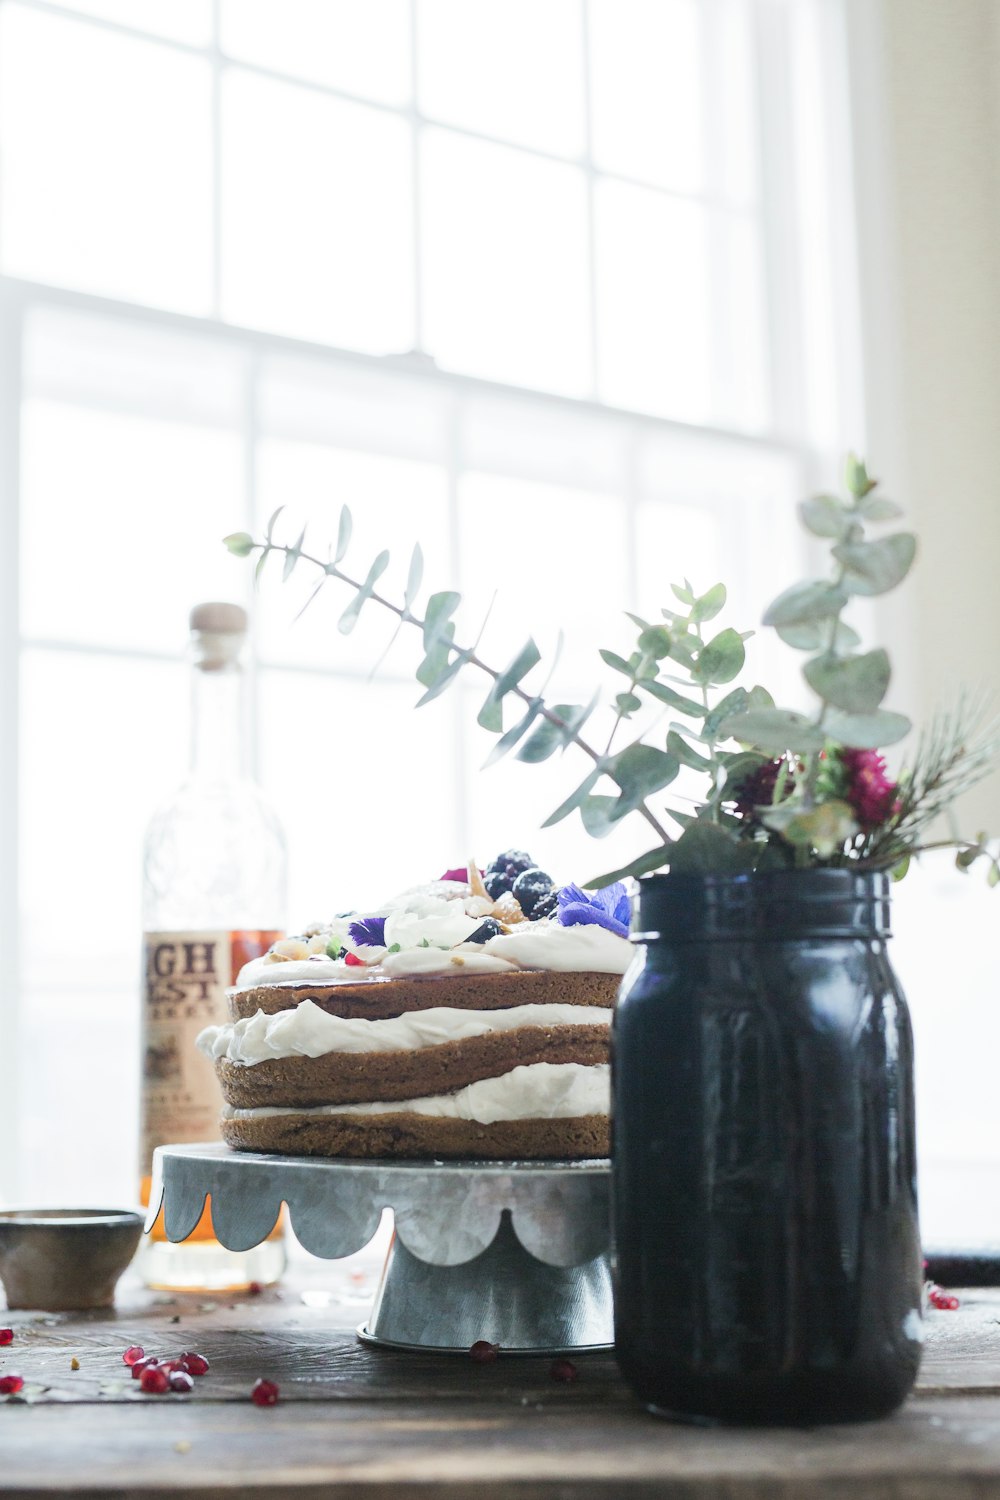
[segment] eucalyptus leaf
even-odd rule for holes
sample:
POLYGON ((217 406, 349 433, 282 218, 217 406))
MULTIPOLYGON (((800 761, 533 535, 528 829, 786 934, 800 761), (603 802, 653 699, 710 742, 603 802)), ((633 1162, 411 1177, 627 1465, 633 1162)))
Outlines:
POLYGON ((422 549, 418 541, 414 546, 410 562, 406 586, 404 594, 404 609, 409 611, 419 592, 423 577, 424 565, 422 549))
POLYGON ((727 592, 725 586, 720 582, 715 585, 704 594, 695 599, 690 617, 693 623, 703 623, 714 619, 724 607, 727 599, 727 592))
POLYGON ((662 844, 617 869, 587 880, 585 889, 592 890, 602 889, 617 882, 631 878, 638 878, 662 868, 667 864, 673 844, 662 844))
POLYGON ((862 501, 859 507, 860 513, 868 522, 880 522, 897 519, 904 514, 903 508, 897 503, 886 498, 874 496, 862 501))
POLYGON ((736 678, 742 670, 745 663, 745 648, 740 634, 733 629, 727 628, 716 635, 699 651, 693 675, 699 682, 716 685, 724 685, 736 678))
POLYGON ((804 753, 822 749, 826 739, 826 734, 803 715, 793 711, 775 708, 759 708, 734 716, 720 725, 720 735, 734 738, 742 743, 754 746, 775 755, 785 752, 804 753))
POLYGON ((470 659, 472 654, 468 649, 458 653, 444 669, 417 702, 416 707, 421 707, 438 697, 450 684, 470 659))
POLYGON ((498 740, 484 763, 484 768, 491 766, 519 743, 535 721, 543 705, 542 699, 536 697, 530 702, 524 715, 507 731, 498 740))
POLYGON ((805 527, 815 536, 843 540, 852 525, 843 502, 834 496, 823 493, 801 502, 798 508, 800 517, 805 527))
POLYGON ((668 627, 660 625, 648 626, 641 631, 637 643, 640 651, 657 660, 667 657, 670 653, 672 644, 672 634, 668 627))
POLYGON ((702 727, 704 738, 713 742, 718 736, 719 726, 734 715, 746 712, 750 705, 750 695, 744 687, 737 687, 724 696, 707 715, 702 727))
POLYGON ((355 627, 363 605, 373 594, 375 584, 384 572, 390 561, 390 552, 384 549, 373 562, 364 582, 357 591, 354 598, 344 610, 338 622, 338 630, 343 634, 350 634, 355 627))
POLYGON ((891 673, 889 657, 884 649, 879 648, 863 655, 844 657, 826 653, 807 662, 803 670, 806 680, 820 698, 849 713, 866 713, 878 708, 888 689, 891 673))
POLYGON ((449 664, 454 633, 454 624, 449 624, 448 630, 438 639, 427 653, 416 672, 417 681, 424 687, 432 686, 449 664))
POLYGON ((763 623, 768 626, 786 626, 827 619, 838 614, 847 602, 847 594, 841 589, 825 581, 812 581, 792 586, 780 594, 767 609, 763 617, 763 623))
POLYGON ((588 775, 584 780, 542 824, 542 828, 551 827, 561 821, 576 809, 590 793, 603 773, 603 765, 599 764, 588 775))
POLYGON ((603 648, 598 651, 601 659, 614 670, 619 672, 631 678, 633 674, 631 666, 619 655, 609 650, 603 648))
POLYGON ((844 543, 834 547, 833 554, 844 568, 843 586, 849 593, 866 597, 880 595, 894 588, 905 578, 913 563, 916 552, 916 537, 911 533, 899 532, 878 540, 844 543))
POLYGON ((302 548, 305 538, 307 528, 304 526, 294 546, 286 552, 283 567, 282 582, 287 581, 301 557, 302 548))
POLYGON ((852 650, 861 643, 861 637, 852 627, 842 620, 836 622, 831 640, 831 619, 801 622, 797 624, 776 627, 777 634, 784 643, 796 649, 810 651, 821 651, 829 649, 842 653, 852 650))
POLYGON ((237 532, 227 535, 223 540, 224 544, 232 555, 243 558, 249 556, 254 549, 255 545, 253 537, 247 532, 237 532))
POLYGON ((648 796, 670 784, 679 773, 679 761, 673 754, 636 741, 608 761, 606 769, 621 790, 619 816, 638 807, 648 796))
POLYGON ((834 798, 807 809, 788 804, 768 810, 761 815, 764 825, 779 832, 786 841, 795 846, 814 850, 822 858, 826 858, 840 850, 846 841, 859 831, 851 806, 843 801, 834 798))
POLYGON ((858 498, 862 498, 875 488, 878 482, 869 477, 865 464, 853 453, 848 455, 845 468, 845 481, 848 489, 852 495, 858 498))
POLYGON ((653 679, 645 679, 639 685, 641 689, 680 713, 697 718, 704 718, 706 711, 704 705, 677 692, 661 680, 653 679))
POLYGON ((685 587, 680 585, 672 584, 670 586, 672 592, 679 602, 687 606, 692 606, 694 603, 694 596, 692 591, 689 586, 685 587))
POLYGON ((451 618, 461 601, 461 594, 455 591, 442 591, 431 595, 427 603, 423 625, 423 642, 425 651, 429 652, 435 643, 446 631, 451 618))
POLYGON ((271 554, 269 547, 265 547, 257 561, 254 571, 254 585, 258 585, 265 565, 271 554))
POLYGON ((666 746, 668 753, 674 755, 681 764, 700 772, 708 772, 711 766, 711 761, 709 757, 701 754, 678 732, 672 729, 668 732, 666 746))
POLYGON ((752 871, 756 862, 757 852, 753 844, 738 839, 725 829, 709 821, 698 820, 690 824, 672 846, 669 852, 671 874, 717 875, 726 876, 746 874, 752 871))
POLYGON ((881 709, 866 714, 828 713, 824 721, 824 728, 829 738, 836 740, 851 748, 872 749, 891 745, 903 739, 912 728, 911 721, 902 714, 881 709))
POLYGON ((642 705, 641 699, 633 693, 621 693, 616 695, 615 702, 617 712, 624 718, 630 717, 634 713, 641 709, 642 705))
POLYGON ((338 526, 338 537, 333 560, 335 564, 339 564, 345 556, 350 543, 353 527, 353 521, 352 514, 348 506, 344 505, 341 509, 338 526))
POLYGON ((268 544, 272 543, 274 527, 279 517, 285 509, 284 504, 277 507, 270 517, 266 528, 265 539, 268 544))
POLYGON ((530 763, 536 763, 546 759, 558 749, 563 749, 570 744, 593 712, 601 697, 598 690, 586 706, 557 704, 550 711, 565 723, 561 725, 552 723, 548 718, 537 724, 530 737, 517 753, 517 759, 530 763))
POLYGON ((479 725, 493 732, 499 732, 502 727, 502 702, 507 693, 518 686, 519 682, 541 661, 541 655, 534 640, 529 638, 505 669, 497 675, 477 718, 479 725))
POLYGON ((602 838, 611 832, 617 821, 615 813, 619 798, 601 794, 591 794, 584 799, 579 808, 582 822, 587 833, 594 838, 602 838))

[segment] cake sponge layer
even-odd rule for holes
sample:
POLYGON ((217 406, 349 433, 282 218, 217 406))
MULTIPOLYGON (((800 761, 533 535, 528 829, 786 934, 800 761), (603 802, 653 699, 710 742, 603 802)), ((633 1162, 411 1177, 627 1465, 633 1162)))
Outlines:
POLYGON ((462 974, 460 969, 453 974, 415 979, 371 980, 356 984, 318 985, 274 983, 229 993, 229 1009, 233 1019, 251 1017, 260 1011, 271 1014, 293 1008, 306 998, 330 1014, 351 1018, 383 1019, 430 1007, 451 1007, 465 1009, 497 1009, 526 1004, 553 1003, 612 1008, 621 981, 618 974, 520 970, 490 974, 462 974))
POLYGON ((235 1150, 349 1158, 509 1160, 582 1159, 603 1157, 609 1154, 609 1120, 602 1115, 534 1120, 503 1120, 485 1124, 474 1121, 419 1116, 403 1111, 371 1117, 346 1113, 337 1116, 275 1115, 252 1119, 223 1118, 221 1125, 224 1141, 235 1150))
POLYGON ((220 1057, 215 1064, 226 1103, 236 1108, 303 1107, 413 1098, 450 1093, 473 1082, 507 1073, 517 1066, 539 1063, 596 1065, 608 1062, 608 1030, 606 1024, 587 1024, 584 1008, 580 1026, 530 1026, 412 1050, 383 1053, 330 1053, 317 1057, 294 1057, 266 1060, 247 1067, 220 1057))

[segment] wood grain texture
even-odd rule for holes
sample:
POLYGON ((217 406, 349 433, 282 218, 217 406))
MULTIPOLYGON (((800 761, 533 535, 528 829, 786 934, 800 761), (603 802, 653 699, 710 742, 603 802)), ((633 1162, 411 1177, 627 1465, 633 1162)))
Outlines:
POLYGON ((48 1495, 153 1500, 170 1493, 201 1500, 362 1497, 551 1500, 660 1496, 692 1500, 1000 1500, 1000 1292, 982 1289, 963 1294, 959 1312, 932 1314, 919 1392, 896 1417, 880 1423, 803 1431, 710 1430, 667 1425, 647 1416, 626 1391, 609 1356, 581 1357, 577 1384, 554 1384, 545 1358, 512 1357, 482 1366, 460 1358, 369 1350, 353 1338, 371 1290, 365 1275, 338 1279, 338 1267, 322 1265, 305 1287, 288 1286, 257 1298, 162 1298, 132 1292, 113 1313, 65 1315, 7 1314, 16 1342, 0 1353, 0 1367, 24 1374, 31 1402, 0 1402, 0 1493, 11 1500, 48 1495), (144 1397, 120 1359, 130 1341, 156 1353, 198 1347, 213 1363, 190 1397, 144 1397), (249 1402, 249 1389, 259 1374, 279 1381, 280 1405, 260 1410, 249 1402))

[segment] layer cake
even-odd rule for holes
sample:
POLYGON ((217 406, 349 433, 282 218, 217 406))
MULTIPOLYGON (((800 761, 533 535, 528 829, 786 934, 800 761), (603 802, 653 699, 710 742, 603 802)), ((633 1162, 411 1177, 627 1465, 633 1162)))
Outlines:
POLYGON ((214 1060, 224 1097, 222 1136, 235 1149, 344 1157, 527 1159, 600 1156, 608 1153, 608 1035, 614 997, 633 952, 624 937, 627 901, 621 887, 589 897, 573 886, 554 893, 547 916, 532 920, 506 890, 494 898, 471 866, 468 878, 439 881, 404 893, 366 916, 354 914, 275 945, 269 954, 246 965, 229 997, 231 1021, 203 1032, 198 1045, 214 1060))

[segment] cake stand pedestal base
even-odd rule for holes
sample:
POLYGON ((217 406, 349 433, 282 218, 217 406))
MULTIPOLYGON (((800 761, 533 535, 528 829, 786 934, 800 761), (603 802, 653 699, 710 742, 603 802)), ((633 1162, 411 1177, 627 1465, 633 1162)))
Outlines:
POLYGON ((337 1160, 237 1152, 213 1144, 163 1147, 156 1151, 147 1228, 163 1204, 165 1233, 172 1242, 185 1239, 194 1229, 210 1196, 214 1232, 225 1248, 244 1251, 267 1237, 285 1203, 299 1242, 318 1257, 339 1258, 356 1252, 372 1239, 386 1206, 394 1211, 395 1231, 371 1314, 358 1334, 366 1343, 389 1348, 465 1353, 477 1339, 496 1343, 503 1353, 567 1353, 610 1348, 612 1338, 607 1161, 513 1162, 403 1162, 337 1160))

